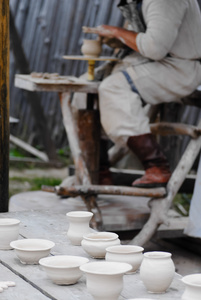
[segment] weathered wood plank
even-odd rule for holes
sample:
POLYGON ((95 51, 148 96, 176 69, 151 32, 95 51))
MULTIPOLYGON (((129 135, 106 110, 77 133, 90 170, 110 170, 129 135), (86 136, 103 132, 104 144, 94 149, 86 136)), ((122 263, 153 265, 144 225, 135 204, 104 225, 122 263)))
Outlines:
MULTIPOLYGON (((6 214, 2 214, 1 217, 6 217, 6 216, 18 218, 21 220, 20 233, 27 238, 48 238, 56 243, 55 249, 52 249, 52 254, 55 255, 61 254, 74 255, 79 255, 87 257, 92 261, 95 261, 88 256, 80 246, 74 246, 70 244, 66 236, 66 231, 68 227, 67 220, 65 214, 47 211, 48 212, 33 211, 25 212, 18 212, 6 214)), ((32 285, 37 288, 52 300, 93 300, 92 296, 87 291, 85 277, 84 275, 77 284, 68 286, 59 286, 54 284, 48 279, 46 275, 38 265, 22 265, 16 257, 15 253, 12 251, 0 251, 2 263, 6 264, 15 272, 27 280, 32 285)), ((144 298, 150 296, 146 291, 140 279, 139 273, 124 276, 124 286, 119 300, 130 299, 134 296, 144 298)), ((180 279, 182 277, 175 273, 175 278, 167 292, 164 294, 160 294, 160 296, 154 295, 154 298, 162 300, 168 300, 172 299, 175 300, 180 299, 185 288, 180 279)), ((28 294, 21 294, 20 300, 25 300, 28 294)), ((32 291, 30 290, 29 296, 32 295, 32 291)))
POLYGON ((10 135, 10 142, 11 142, 16 145, 30 153, 44 161, 47 162, 49 161, 48 157, 45 152, 40 151, 23 141, 12 135, 10 135))
POLYGON ((168 135, 187 135, 191 137, 192 138, 198 138, 201 134, 201 129, 191 125, 186 124, 172 123, 165 122, 161 122, 161 123, 150 124, 150 127, 153 134, 168 135))
POLYGON ((1 300, 14 300, 12 299, 20 300, 24 300, 28 299, 27 294, 30 300, 31 299, 31 295, 34 295, 34 299, 41 300, 47 300, 51 298, 47 297, 31 284, 16 274, 15 275, 16 270, 14 269, 9 270, 10 266, 7 267, 7 263, 1 261, 0 266, 0 281, 13 281, 17 284, 16 285, 15 287, 9 287, 8 289, 4 289, 3 294, 2 292, 0 296, 1 300))
MULTIPOLYGON (((93 93, 97 93, 100 82, 85 82, 82 80, 77 80, 77 82, 72 82, 72 80, 68 80, 68 78, 66 75, 66 80, 50 80, 48 79, 44 80, 43 78, 34 80, 30 75, 16 75, 15 78, 15 86, 19 88, 31 91, 44 91, 49 92, 47 91, 62 92, 74 92, 93 93)), ((72 78, 71 75, 70 78, 72 78)))

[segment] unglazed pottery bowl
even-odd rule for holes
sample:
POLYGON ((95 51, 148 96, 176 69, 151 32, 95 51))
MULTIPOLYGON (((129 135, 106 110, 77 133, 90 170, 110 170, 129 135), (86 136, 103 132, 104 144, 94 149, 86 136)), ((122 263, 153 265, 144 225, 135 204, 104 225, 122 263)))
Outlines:
POLYGON ((87 258, 78 256, 59 255, 57 256, 46 257, 39 260, 39 263, 42 267, 46 273, 49 278, 53 281, 53 283, 60 285, 69 285, 74 284, 79 280, 82 275, 82 272, 79 267, 89 261, 87 258))
POLYGON ((132 270, 128 273, 126 274, 130 274, 136 272, 140 266, 143 259, 143 250, 145 249, 139 246, 131 245, 120 245, 116 246, 106 247, 106 253, 105 257, 106 261, 112 261, 128 263, 131 265, 132 265, 132 270))
POLYGON ((100 40, 96 40, 84 39, 83 42, 81 49, 82 54, 86 57, 98 57, 100 54, 102 50, 102 48, 100 40))
POLYGON ((169 287, 174 277, 175 273, 175 266, 171 258, 172 254, 168 252, 158 251, 152 251, 144 253, 144 257, 140 267, 140 277, 149 293, 165 293, 169 287))
POLYGON ((183 294, 181 299, 184 300, 200 300, 201 298, 201 273, 197 273, 199 274, 193 274, 187 275, 182 278, 182 282, 186 285, 185 288, 185 290, 183 294))
POLYGON ((91 219, 93 215, 93 213, 88 211, 71 211, 66 214, 67 218, 69 222, 69 227, 67 232, 67 236, 71 243, 71 244, 80 246, 83 238, 83 235, 91 232, 92 230, 89 225, 91 219))
POLYGON ((20 240, 12 241, 10 245, 13 249, 14 247, 15 252, 21 263, 26 264, 38 264, 40 259, 49 255, 50 251, 55 245, 55 243, 51 241, 43 239, 22 239, 24 240, 20 240))
POLYGON ((120 241, 117 234, 112 232, 94 232, 96 233, 91 233, 83 236, 83 240, 82 240, 81 244, 83 248, 91 257, 96 258, 105 258, 106 252, 106 248, 110 246, 119 245, 120 243, 120 241))
POLYGON ((121 292, 123 288, 123 275, 132 269, 132 266, 126 263, 112 262, 104 261, 99 262, 94 262, 88 263, 80 267, 81 270, 86 273, 86 278, 87 288, 89 292, 93 297, 93 299, 98 300, 118 300, 121 292))
POLYGON ((0 249, 3 250, 8 250, 13 248, 10 245, 11 242, 18 239, 19 235, 19 228, 20 220, 12 218, 0 218, 0 249))

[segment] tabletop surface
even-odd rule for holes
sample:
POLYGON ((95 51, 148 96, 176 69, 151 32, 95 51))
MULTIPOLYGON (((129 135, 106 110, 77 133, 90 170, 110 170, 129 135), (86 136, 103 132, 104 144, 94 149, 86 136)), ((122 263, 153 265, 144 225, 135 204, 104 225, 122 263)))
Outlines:
POLYGON ((90 61, 88 60, 101 61, 119 61, 120 59, 116 57, 104 56, 97 56, 99 57, 90 56, 74 55, 64 55, 63 57, 64 59, 75 60, 83 60, 90 61))
POLYGON ((100 82, 98 81, 90 81, 79 78, 72 76, 58 76, 57 78, 53 77, 52 78, 50 73, 49 78, 39 77, 33 77, 30 75, 20 74, 16 74, 15 77, 15 85, 16 87, 30 91, 34 91, 65 92, 76 92, 93 93, 97 93, 100 82))
MULTIPOLYGON (((34 299, 41 300, 49 299, 58 300, 93 300, 92 296, 87 292, 85 275, 84 274, 76 284, 68 286, 61 286, 54 284, 47 278, 46 274, 39 265, 27 265, 21 264, 16 255, 14 250, 0 250, 0 281, 16 281, 16 287, 10 287, 1 294, 0 295, 0 299, 5 300, 9 300, 13 299, 20 300, 30 300, 34 299)), ((1 213, 1 218, 8 217, 12 217, 17 218, 21 221, 20 226, 20 238, 41 238, 48 239, 54 242, 56 247, 52 248, 51 255, 76 255, 86 257, 91 261, 95 261, 95 259, 90 258, 88 254, 83 250, 81 246, 72 246, 67 237, 68 222, 65 211, 64 213, 44 210, 42 211, 28 211, 8 213, 1 213)), ((119 300, 135 298, 145 298, 165 300, 181 299, 181 296, 184 291, 184 285, 181 281, 181 276, 176 273, 174 279, 169 289, 163 294, 148 294, 139 276, 139 272, 129 275, 124 275, 124 286, 121 294, 119 300)))

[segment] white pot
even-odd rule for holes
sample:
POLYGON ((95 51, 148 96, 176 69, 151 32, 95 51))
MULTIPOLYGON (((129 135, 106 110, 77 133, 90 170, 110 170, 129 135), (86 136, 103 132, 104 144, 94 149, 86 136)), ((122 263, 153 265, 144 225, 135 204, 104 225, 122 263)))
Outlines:
POLYGON ((66 215, 69 222, 69 228, 67 234, 67 236, 73 245, 81 245, 81 242, 83 238, 83 234, 84 235, 88 233, 92 231, 91 230, 89 226, 89 223, 93 215, 93 213, 92 212, 84 211, 73 211, 66 214, 66 215))
POLYGON ((19 228, 20 220, 11 218, 1 218, 0 221, 0 249, 3 250, 8 250, 13 248, 10 245, 11 242, 18 239, 19 235, 19 228))
POLYGON ((201 275, 200 273, 198 274, 194 274, 188 275, 183 277, 182 280, 185 284, 186 285, 185 290, 182 296, 182 300, 200 300, 201 298, 201 275))
POLYGON ((144 253, 144 258, 141 265, 140 270, 140 277, 149 293, 165 293, 172 281, 175 273, 175 267, 173 262, 171 258, 171 253, 167 252, 154 251, 152 252, 148 252, 144 253))
POLYGON ((131 265, 125 263, 111 262, 101 261, 103 262, 94 262, 85 264, 80 267, 81 270, 86 273, 87 288, 90 294, 93 296, 94 300, 118 300, 120 294, 123 288, 123 275, 131 269, 131 265))
POLYGON ((55 256, 54 256, 43 258, 39 260, 39 263, 43 268, 47 275, 53 282, 54 283, 60 285, 69 285, 74 284, 79 280, 82 275, 82 271, 78 268, 85 263, 89 261, 87 258, 78 256, 60 255, 57 255, 55 256))
POLYGON ((100 40, 96 40, 84 39, 83 42, 81 49, 82 54, 86 57, 98 57, 100 54, 102 50, 102 48, 100 40))
POLYGON ((128 263, 132 265, 132 270, 128 273, 127 274, 135 273, 140 266, 143 259, 143 250, 145 249, 139 246, 131 245, 119 245, 117 246, 113 246, 106 248, 106 253, 105 257, 106 261, 110 261, 123 262, 128 263))
POLYGON ((110 246, 119 245, 120 243, 120 241, 117 234, 112 232, 94 232, 96 233, 91 233, 83 236, 83 240, 82 240, 81 244, 83 248, 88 254, 94 258, 105 258, 106 252, 106 248, 110 246))

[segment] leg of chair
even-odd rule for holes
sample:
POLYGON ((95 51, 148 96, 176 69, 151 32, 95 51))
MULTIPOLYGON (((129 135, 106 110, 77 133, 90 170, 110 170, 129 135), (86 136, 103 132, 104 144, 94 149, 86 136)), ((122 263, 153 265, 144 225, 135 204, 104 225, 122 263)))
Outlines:
MULTIPOLYGON (((60 98, 61 104, 61 110, 62 110, 64 126, 67 133, 69 144, 72 154, 75 166, 76 171, 76 175, 79 182, 84 185, 90 185, 91 183, 90 175, 83 156, 82 151, 80 147, 78 135, 76 128, 76 122, 75 122, 71 108, 70 98, 70 94, 68 93, 62 93, 60 98)), ((96 197, 92 196, 87 196, 85 200, 87 204, 87 208, 92 211, 95 206, 96 210, 94 212, 94 216, 93 221, 94 227, 99 227, 96 223, 96 219, 98 220, 99 226, 102 224, 102 219, 100 210, 96 202, 96 197)))
MULTIPOLYGON (((194 162, 201 148, 201 136, 198 139, 190 141, 182 157, 174 171, 168 183, 167 188, 167 196, 161 199, 151 199, 150 203, 151 209, 151 213, 149 219, 140 232, 131 242, 131 244, 142 245, 149 241, 156 231, 160 224, 168 224, 168 220, 167 213, 171 205, 174 198, 182 184, 186 176, 191 169, 194 162)), ((198 128, 201 128, 201 120, 198 125, 198 128)))

